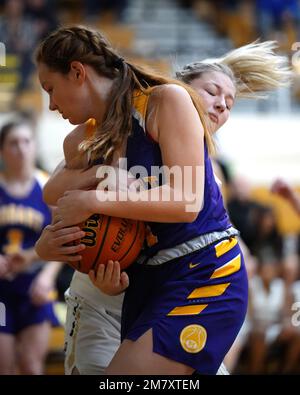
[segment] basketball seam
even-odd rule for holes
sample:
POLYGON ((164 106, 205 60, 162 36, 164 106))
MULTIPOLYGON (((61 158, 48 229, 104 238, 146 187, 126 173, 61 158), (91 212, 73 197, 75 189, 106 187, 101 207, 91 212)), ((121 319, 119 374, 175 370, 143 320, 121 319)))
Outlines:
POLYGON ((111 217, 110 216, 107 222, 106 227, 102 240, 101 244, 98 251, 97 255, 94 260, 94 262, 91 268, 92 269, 94 269, 96 264, 97 264, 99 257, 101 254, 105 241, 107 232, 108 232, 109 225, 111 221, 111 217))
POLYGON ((139 233, 140 223, 139 221, 138 224, 138 225, 136 229, 136 233, 132 242, 126 252, 118 261, 121 263, 122 260, 127 256, 131 249, 131 248, 134 244, 139 233))

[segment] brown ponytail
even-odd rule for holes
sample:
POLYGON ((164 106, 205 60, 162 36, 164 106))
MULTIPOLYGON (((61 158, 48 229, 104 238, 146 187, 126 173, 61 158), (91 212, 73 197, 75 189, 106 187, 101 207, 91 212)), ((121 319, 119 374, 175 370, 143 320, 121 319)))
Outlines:
POLYGON ((112 160, 114 151, 121 147, 122 142, 130 135, 132 127, 132 98, 134 89, 139 89, 146 94, 150 94, 149 87, 170 83, 183 86, 189 93, 198 112, 205 129, 205 137, 209 150, 213 151, 213 144, 212 139, 205 127, 201 103, 196 93, 188 86, 178 81, 153 72, 153 71, 126 61, 115 51, 100 32, 80 26, 63 27, 50 34, 38 47, 35 58, 37 63, 43 63, 52 70, 64 74, 69 73, 71 62, 76 60, 93 67, 98 74, 114 80, 103 123, 95 135, 81 144, 81 148, 84 152, 89 151, 92 159, 102 157, 105 163, 110 164, 112 160))

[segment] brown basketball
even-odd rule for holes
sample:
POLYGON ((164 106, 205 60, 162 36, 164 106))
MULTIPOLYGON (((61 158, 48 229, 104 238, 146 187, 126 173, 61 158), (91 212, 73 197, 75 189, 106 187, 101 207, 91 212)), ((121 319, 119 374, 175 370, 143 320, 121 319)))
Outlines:
POLYGON ((99 214, 95 214, 88 218, 81 227, 86 233, 85 237, 81 239, 78 243, 82 243, 86 245, 85 249, 79 253, 83 258, 79 261, 69 263, 74 269, 86 274, 91 270, 97 270, 99 264, 107 264, 108 260, 119 261, 121 269, 125 269, 136 260, 142 248, 145 237, 145 226, 143 222, 134 220, 114 217, 99 214))

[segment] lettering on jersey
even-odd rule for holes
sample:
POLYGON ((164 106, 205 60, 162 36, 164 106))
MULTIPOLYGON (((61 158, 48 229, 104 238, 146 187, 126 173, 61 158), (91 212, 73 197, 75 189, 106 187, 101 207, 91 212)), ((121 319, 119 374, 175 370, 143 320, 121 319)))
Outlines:
POLYGON ((194 324, 186 326, 181 332, 180 337, 180 342, 184 350, 189 353, 197 353, 201 351, 204 347, 206 343, 207 339, 207 334, 206 330, 203 326, 194 324))
POLYGON ((38 211, 31 207, 26 207, 21 205, 17 205, 12 203, 13 204, 3 205, 0 209, 0 226, 17 225, 22 225, 30 228, 37 232, 40 232, 43 226, 44 221, 45 217, 40 211, 38 211))

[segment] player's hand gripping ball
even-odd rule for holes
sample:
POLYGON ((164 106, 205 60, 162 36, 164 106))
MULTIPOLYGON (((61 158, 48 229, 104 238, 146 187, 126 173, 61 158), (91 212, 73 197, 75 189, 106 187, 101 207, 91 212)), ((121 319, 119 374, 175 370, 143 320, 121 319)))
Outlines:
MULTIPOLYGON (((145 224, 141 221, 122 218, 113 217, 100 214, 94 214, 85 221, 80 227, 85 232, 85 236, 81 239, 73 243, 83 244, 87 247, 79 253, 82 257, 81 261, 68 262, 74 269, 86 274, 91 270, 97 271, 99 263, 106 264, 110 260, 119 262, 121 269, 124 269, 134 262, 140 253, 144 243, 146 232, 145 224)), ((124 170, 117 169, 117 173, 116 177, 108 177, 102 187, 109 190, 116 189, 123 191, 127 189, 136 190, 144 189, 142 183, 137 181, 131 174, 124 170)))

